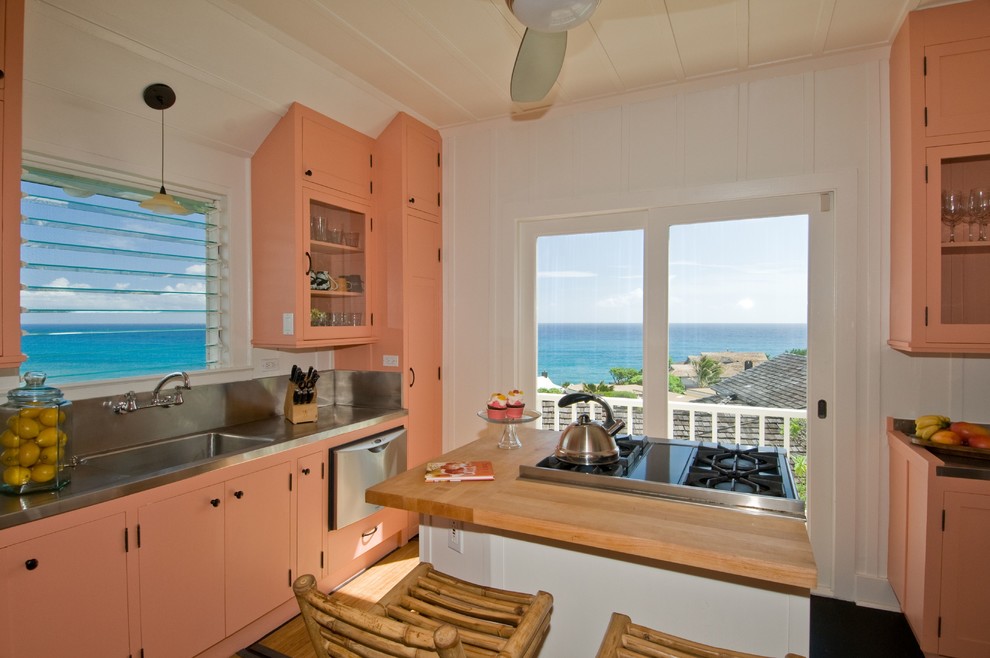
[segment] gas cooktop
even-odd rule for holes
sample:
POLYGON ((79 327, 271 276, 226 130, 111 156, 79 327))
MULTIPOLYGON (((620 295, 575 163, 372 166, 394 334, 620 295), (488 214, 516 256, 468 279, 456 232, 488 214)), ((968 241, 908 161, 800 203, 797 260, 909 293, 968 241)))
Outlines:
POLYGON ((805 518, 805 504, 798 498, 785 449, 769 446, 750 446, 652 438, 640 436, 622 436, 615 439, 620 451, 620 460, 614 464, 589 466, 573 465, 549 456, 533 466, 520 465, 520 478, 614 491, 800 518, 805 518))

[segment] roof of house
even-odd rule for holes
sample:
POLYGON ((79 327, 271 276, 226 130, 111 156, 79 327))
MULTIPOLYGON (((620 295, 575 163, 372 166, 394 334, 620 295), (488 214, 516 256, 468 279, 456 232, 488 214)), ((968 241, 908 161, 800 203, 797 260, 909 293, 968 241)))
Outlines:
POLYGON ((807 357, 799 354, 784 353, 712 385, 716 395, 698 401, 752 406, 797 409, 804 409, 807 405, 807 357))

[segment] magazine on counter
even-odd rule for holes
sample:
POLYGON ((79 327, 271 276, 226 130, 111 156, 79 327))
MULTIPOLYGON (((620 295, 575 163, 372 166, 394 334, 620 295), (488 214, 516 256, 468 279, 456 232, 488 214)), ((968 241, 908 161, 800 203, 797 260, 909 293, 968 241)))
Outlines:
POLYGON ((472 461, 470 462, 435 462, 427 463, 425 478, 427 482, 446 482, 477 480, 494 480, 493 464, 489 461, 472 461))

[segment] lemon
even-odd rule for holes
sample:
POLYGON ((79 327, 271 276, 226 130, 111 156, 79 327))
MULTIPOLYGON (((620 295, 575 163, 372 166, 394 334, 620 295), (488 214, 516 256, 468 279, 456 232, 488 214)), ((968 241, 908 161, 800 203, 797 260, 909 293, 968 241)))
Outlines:
MULTIPOLYGON (((64 449, 58 446, 54 446, 45 447, 41 450, 39 460, 40 463, 50 465, 55 465, 61 461, 64 461, 64 449)), ((0 462, 2 462, 2 457, 0 457, 0 462)))
POLYGON ((25 468, 18 466, 10 466, 3 470, 3 483, 12 487, 19 487, 29 482, 31 477, 31 473, 30 469, 25 468))
POLYGON ((32 466, 38 461, 41 450, 39 446, 33 441, 27 441, 20 446, 19 451, 19 464, 23 467, 28 467, 32 466))
POLYGON ((42 424, 46 426, 52 427, 65 422, 66 418, 65 412, 53 407, 44 409, 40 413, 39 419, 42 424))
POLYGON ((59 442, 59 435, 65 433, 58 430, 54 427, 44 427, 37 436, 36 441, 38 445, 44 448, 54 446, 59 442))
POLYGON ((30 470, 31 476, 31 480, 38 483, 43 483, 52 480, 55 476, 55 467, 51 465, 41 464, 35 466, 30 470))
POLYGON ((22 439, 31 439, 37 437, 40 431, 41 427, 36 420, 29 418, 18 417, 15 433, 22 439))
POLYGON ((0 465, 7 466, 19 466, 19 449, 15 448, 9 448, 4 450, 0 454, 0 465))
POLYGON ((18 415, 13 415, 6 419, 6 424, 8 428, 12 430, 16 430, 16 427, 19 417, 18 415))
POLYGON ((26 418, 36 418, 40 415, 42 410, 38 408, 27 408, 19 410, 19 416, 26 418))
POLYGON ((0 446, 7 448, 18 448, 21 444, 21 440, 15 433, 8 429, 3 432, 0 436, 0 446))

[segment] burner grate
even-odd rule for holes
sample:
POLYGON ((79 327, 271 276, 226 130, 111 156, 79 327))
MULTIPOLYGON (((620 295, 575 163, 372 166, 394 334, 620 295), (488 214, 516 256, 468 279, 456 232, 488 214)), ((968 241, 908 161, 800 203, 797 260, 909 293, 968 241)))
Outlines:
POLYGON ((776 450, 757 447, 718 446, 713 447, 702 446, 698 448, 698 453, 687 474, 684 485, 781 497, 785 497, 784 478, 781 468, 781 456, 776 450))

